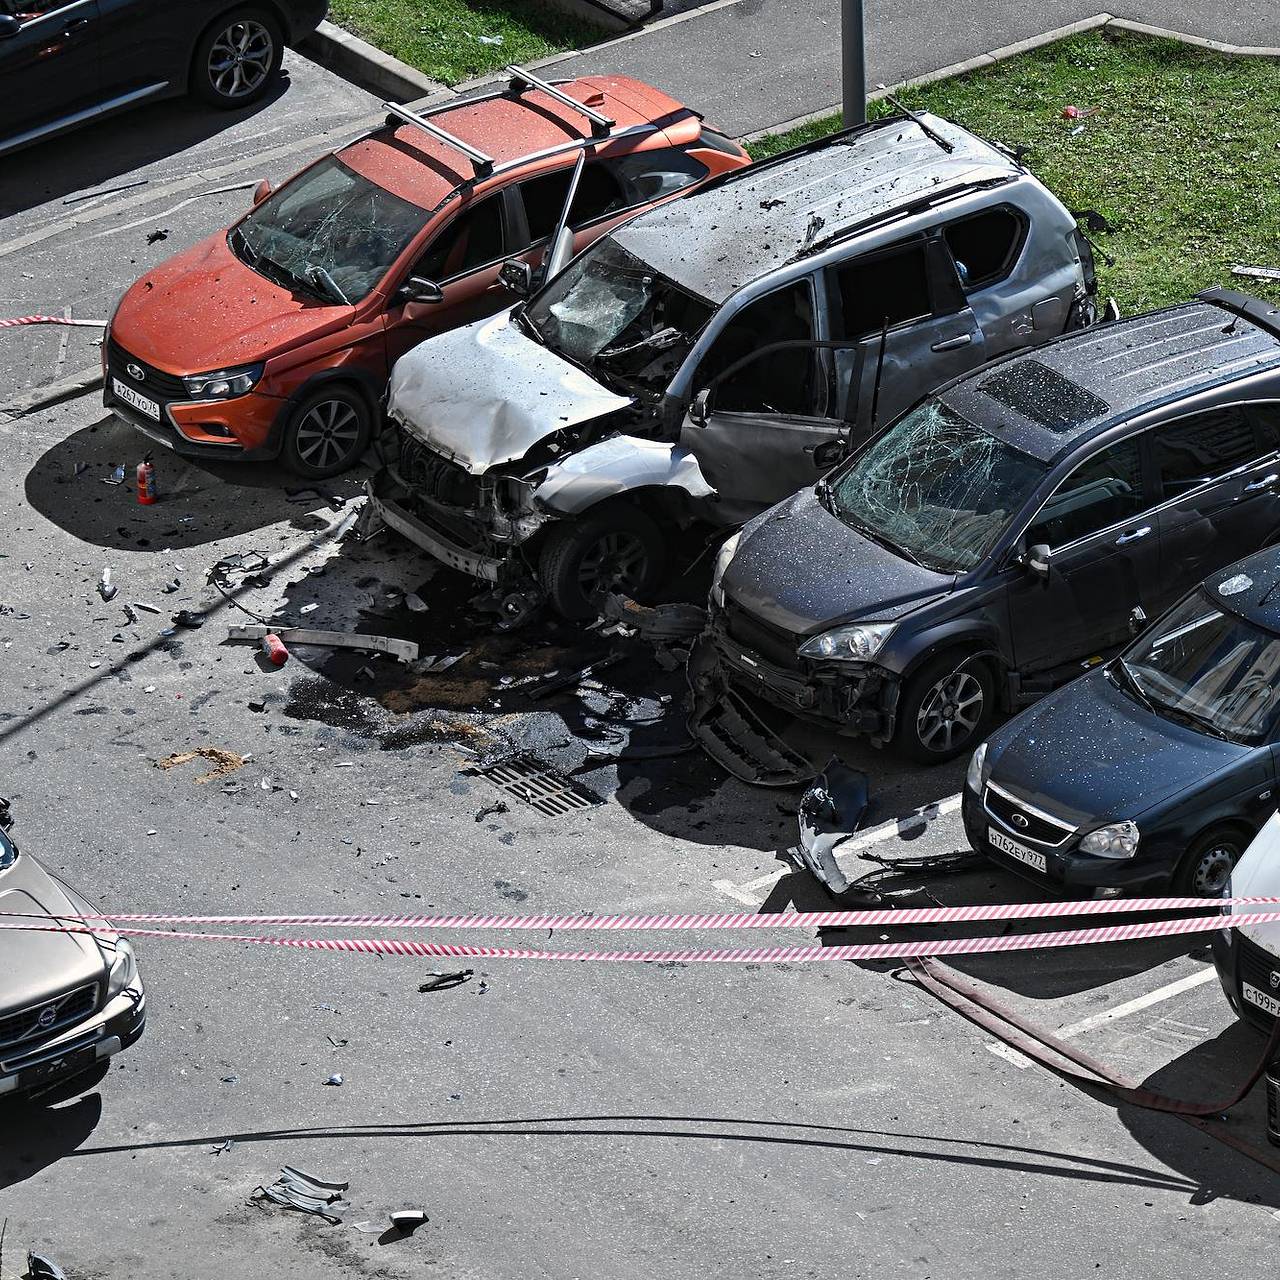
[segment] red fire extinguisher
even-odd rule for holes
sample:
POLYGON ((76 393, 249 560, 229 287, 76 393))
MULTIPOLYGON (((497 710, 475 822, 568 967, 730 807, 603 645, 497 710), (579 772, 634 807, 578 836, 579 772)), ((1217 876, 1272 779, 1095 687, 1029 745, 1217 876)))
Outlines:
POLYGON ((157 501, 154 467, 149 456, 137 464, 136 473, 136 480, 137 502, 142 505, 151 505, 157 501))

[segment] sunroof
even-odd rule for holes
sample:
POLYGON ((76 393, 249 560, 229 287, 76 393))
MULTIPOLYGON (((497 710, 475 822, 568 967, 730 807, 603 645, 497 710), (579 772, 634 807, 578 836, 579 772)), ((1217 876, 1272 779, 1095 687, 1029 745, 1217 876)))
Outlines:
POLYGON ((1063 432, 1105 415, 1110 407, 1104 400, 1034 358, 1017 361, 982 381, 979 389, 1023 416, 1055 432, 1063 432))

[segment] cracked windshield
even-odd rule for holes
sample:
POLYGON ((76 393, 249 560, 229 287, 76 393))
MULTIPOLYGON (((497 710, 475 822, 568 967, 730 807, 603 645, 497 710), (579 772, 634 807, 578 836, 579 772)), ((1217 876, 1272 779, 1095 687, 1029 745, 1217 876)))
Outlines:
POLYGON ((946 572, 962 572, 974 568, 988 553, 1008 520, 1022 505, 1047 471, 1043 463, 1005 444, 939 402, 927 402, 908 414, 867 449, 850 469, 831 483, 829 494, 834 512, 854 527, 930 569, 946 572))
POLYGON ((372 290, 427 219, 427 212, 368 181, 332 157, 321 162, 258 206, 229 234, 229 245, 241 260, 267 278, 331 302, 356 303, 372 290))
POLYGON ((616 379, 644 385, 662 379, 674 369, 712 314, 713 306, 657 274, 640 259, 607 238, 581 256, 531 302, 522 317, 547 347, 607 380, 616 379))

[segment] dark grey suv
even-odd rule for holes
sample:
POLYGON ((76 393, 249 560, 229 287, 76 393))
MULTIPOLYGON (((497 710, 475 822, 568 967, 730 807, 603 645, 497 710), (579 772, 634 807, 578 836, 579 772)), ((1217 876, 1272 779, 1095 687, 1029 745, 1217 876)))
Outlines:
POLYGON ((1012 710, 1104 659, 1127 641, 1132 610, 1156 616, 1201 578, 1280 536, 1280 311, 1238 292, 1211 289, 1194 302, 1073 334, 962 376, 898 419, 822 482, 758 517, 724 547, 713 579, 711 623, 689 666, 696 701, 691 727, 708 752, 738 776, 783 785, 813 771, 778 738, 776 712, 805 717, 929 762, 947 760, 975 746, 996 707, 1012 710))

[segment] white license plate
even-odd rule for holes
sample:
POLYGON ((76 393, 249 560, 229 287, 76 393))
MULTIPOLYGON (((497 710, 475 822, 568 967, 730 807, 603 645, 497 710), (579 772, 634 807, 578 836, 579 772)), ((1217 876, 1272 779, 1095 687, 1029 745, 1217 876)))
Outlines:
POLYGON ((988 838, 992 846, 996 849, 1042 873, 1047 873, 1047 858, 1044 853, 1031 849, 1006 836, 993 826, 988 832, 988 838))
POLYGON ((1245 1001, 1275 1017, 1280 1017, 1280 999, 1265 992, 1247 983, 1242 983, 1242 996, 1245 1001))
POLYGON ((113 378, 113 391, 123 401, 158 422, 160 418, 160 407, 158 403, 140 394, 117 378, 113 378))

